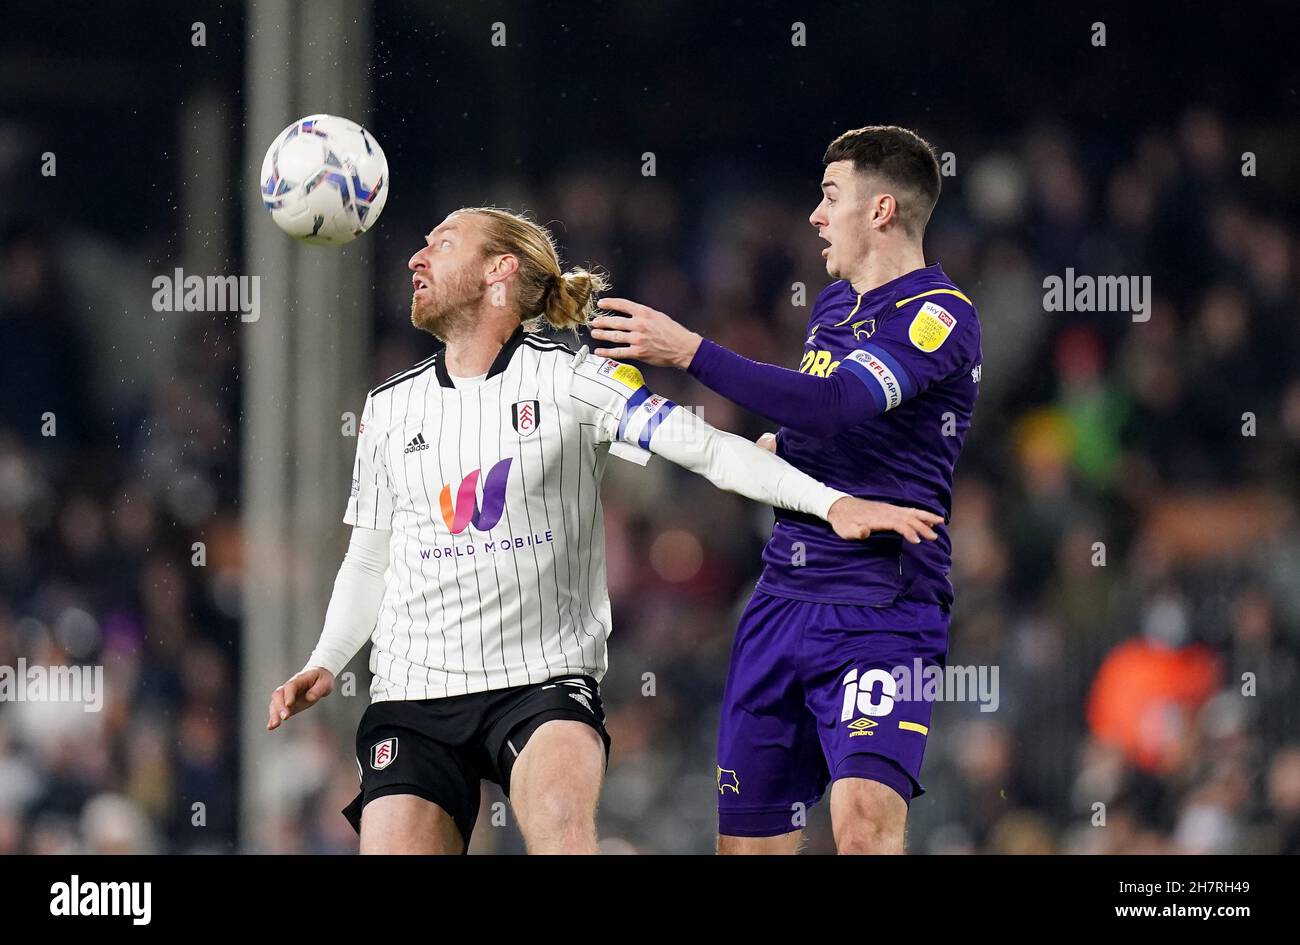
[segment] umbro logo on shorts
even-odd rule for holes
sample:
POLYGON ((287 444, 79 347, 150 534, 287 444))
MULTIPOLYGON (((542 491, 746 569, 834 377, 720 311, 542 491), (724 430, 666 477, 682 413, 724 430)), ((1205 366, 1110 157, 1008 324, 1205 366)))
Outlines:
POLYGON ((373 770, 382 770, 391 764, 398 754, 398 739, 395 737, 382 740, 372 747, 370 755, 370 765, 373 770))
POLYGON ((404 453, 409 454, 413 452, 430 449, 429 445, 425 440, 421 432, 413 438, 404 449, 404 453))

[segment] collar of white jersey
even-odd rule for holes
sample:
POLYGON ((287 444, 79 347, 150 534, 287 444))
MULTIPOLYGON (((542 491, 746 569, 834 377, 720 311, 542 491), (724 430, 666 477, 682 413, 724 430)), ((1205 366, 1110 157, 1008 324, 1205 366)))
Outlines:
MULTIPOLYGON (((495 358, 484 379, 484 383, 506 370, 514 354, 523 342, 526 332, 521 324, 506 341, 495 358)), ((435 360, 435 372, 441 387, 455 389, 456 387, 446 368, 445 348, 435 360)))

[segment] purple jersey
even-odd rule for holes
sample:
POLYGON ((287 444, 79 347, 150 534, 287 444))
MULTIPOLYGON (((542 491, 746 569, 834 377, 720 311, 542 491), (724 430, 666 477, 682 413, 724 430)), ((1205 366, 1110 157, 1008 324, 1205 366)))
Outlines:
MULTIPOLYGON (((777 437, 778 454, 797 468, 828 485, 858 497, 925 509, 950 517, 954 467, 971 420, 982 364, 979 321, 973 305, 936 264, 904 275, 859 296, 845 279, 823 289, 812 309, 799 372, 826 377, 846 370, 866 387, 876 408, 863 420, 829 436, 814 436, 783 426, 777 437)), ((885 606, 899 599, 951 605, 953 595, 949 577, 951 545, 946 527, 938 527, 939 540, 912 545, 893 533, 879 533, 863 542, 841 540, 825 521, 777 509, 775 527, 763 553, 765 567, 757 588, 773 595, 817 602, 885 606)))

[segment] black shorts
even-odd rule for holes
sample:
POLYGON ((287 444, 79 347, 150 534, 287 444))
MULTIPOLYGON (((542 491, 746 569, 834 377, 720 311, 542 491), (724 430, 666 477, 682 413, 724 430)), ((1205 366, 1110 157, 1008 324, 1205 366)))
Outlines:
POLYGON ((424 700, 373 702, 366 710, 357 729, 356 753, 361 779, 360 793, 342 812, 359 834, 363 807, 378 796, 412 794, 438 804, 454 819, 467 848, 480 805, 480 780, 498 783, 509 797, 511 771, 515 760, 535 730, 548 720, 565 719, 588 723, 601 735, 608 756, 610 742, 597 683, 590 676, 564 676, 540 683, 500 690, 424 700))

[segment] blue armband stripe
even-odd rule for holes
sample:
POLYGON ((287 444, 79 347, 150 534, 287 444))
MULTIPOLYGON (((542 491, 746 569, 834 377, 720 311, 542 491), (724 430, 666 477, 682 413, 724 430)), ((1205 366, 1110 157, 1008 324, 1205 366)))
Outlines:
POLYGON ((879 381, 865 366, 854 360, 845 358, 840 365, 840 370, 845 370, 860 380, 866 388, 873 401, 877 414, 884 413, 889 407, 885 394, 879 381))
POLYGON ((900 362, 882 348, 873 344, 866 344, 865 349, 877 357, 895 374, 903 388, 903 400, 909 400, 917 394, 917 387, 910 374, 900 362))
POLYGON ((676 408, 678 404, 666 399, 653 416, 646 422, 639 435, 638 444, 642 449, 648 449, 654 432, 672 410, 676 408))
POLYGON ((634 413, 650 395, 649 388, 644 385, 633 392, 626 402, 624 412, 618 427, 616 439, 620 440, 624 439, 627 426, 634 413))
POLYGON ((841 361, 840 369, 847 370, 864 383, 870 392, 878 412, 881 413, 898 406, 915 395, 917 391, 915 382, 898 360, 877 346, 869 345, 848 355, 841 361))

